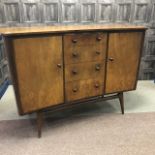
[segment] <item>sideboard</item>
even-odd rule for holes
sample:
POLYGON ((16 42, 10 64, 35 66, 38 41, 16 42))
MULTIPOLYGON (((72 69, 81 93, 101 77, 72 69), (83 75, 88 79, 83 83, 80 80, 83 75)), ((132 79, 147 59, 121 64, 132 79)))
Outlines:
POLYGON ((124 109, 123 92, 136 89, 137 79, 145 32, 146 28, 142 26, 124 25, 77 25, 71 26, 67 26, 55 26, 11 28, 0 28, 0 33, 2 34, 5 44, 5 49, 6 49, 16 97, 19 114, 22 115, 34 112, 37 112, 37 118, 38 136, 41 137, 41 128, 43 120, 43 112, 50 108, 53 111, 83 103, 119 98, 122 114, 124 114, 124 109))

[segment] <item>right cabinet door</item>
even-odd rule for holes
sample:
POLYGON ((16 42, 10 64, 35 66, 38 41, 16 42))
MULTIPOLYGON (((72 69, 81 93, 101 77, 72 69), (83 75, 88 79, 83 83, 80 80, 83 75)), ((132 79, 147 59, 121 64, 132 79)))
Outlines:
POLYGON ((110 33, 109 36, 108 50, 107 63, 106 85, 105 92, 106 94, 118 92, 131 90, 135 89, 137 77, 138 68, 140 59, 141 47, 141 46, 143 39, 143 32, 121 32, 117 33, 110 33))

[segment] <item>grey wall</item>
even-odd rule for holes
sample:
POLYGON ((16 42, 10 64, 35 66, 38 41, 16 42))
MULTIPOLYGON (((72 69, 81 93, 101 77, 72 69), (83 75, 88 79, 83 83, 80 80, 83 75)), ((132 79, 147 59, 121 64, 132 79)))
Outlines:
POLYGON ((0 37, 0 85, 1 87, 1 83, 2 85, 6 78, 7 80, 9 78, 8 63, 6 59, 6 56, 4 50, 4 45, 2 40, 0 37))
MULTIPOLYGON (((65 24, 87 24, 96 23, 100 24, 111 23, 120 23, 124 24, 129 23, 139 25, 144 25, 149 27, 149 30, 147 31, 141 64, 140 70, 140 74, 139 79, 152 79, 155 74, 155 0, 0 0, 0 26, 23 26, 42 25, 65 24)), ((0 71, 1 69, 0 78, 3 73, 3 80, 8 75, 4 75, 6 71, 6 69, 2 67, 6 66, 6 62, 3 60, 5 62, 1 62, 0 71)))

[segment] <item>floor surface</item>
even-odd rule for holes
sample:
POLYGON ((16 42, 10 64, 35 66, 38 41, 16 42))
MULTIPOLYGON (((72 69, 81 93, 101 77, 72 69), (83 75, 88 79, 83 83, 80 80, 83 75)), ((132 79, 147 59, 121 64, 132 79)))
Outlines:
POLYGON ((62 119, 48 118, 45 119, 42 134, 42 138, 38 139, 37 137, 36 126, 35 121, 27 119, 0 121, 0 155, 155 155, 155 113, 128 113, 123 115, 116 113, 99 113, 94 116, 76 116, 66 117, 62 119))
POLYGON ((9 86, 6 93, 0 101, 0 155, 155 155, 155 85, 153 81, 139 81, 138 86, 136 91, 126 92, 124 97, 125 103, 125 115, 121 115, 119 102, 118 99, 102 102, 97 102, 89 104, 85 104, 69 109, 53 113, 48 113, 44 119, 44 125, 42 129, 42 139, 37 139, 36 122, 34 118, 35 114, 31 115, 19 116, 17 112, 16 103, 14 95, 13 87, 9 86))

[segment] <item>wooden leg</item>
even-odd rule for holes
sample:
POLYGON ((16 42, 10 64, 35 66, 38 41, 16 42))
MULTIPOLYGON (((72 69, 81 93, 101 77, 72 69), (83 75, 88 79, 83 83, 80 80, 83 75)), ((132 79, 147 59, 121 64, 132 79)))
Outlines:
POLYGON ((42 132, 43 116, 43 112, 42 111, 38 111, 37 114, 37 126, 38 134, 38 138, 41 138, 42 132))
POLYGON ((119 93, 118 95, 120 103, 121 109, 122 114, 124 114, 124 105, 123 92, 119 93))

